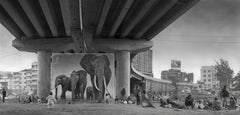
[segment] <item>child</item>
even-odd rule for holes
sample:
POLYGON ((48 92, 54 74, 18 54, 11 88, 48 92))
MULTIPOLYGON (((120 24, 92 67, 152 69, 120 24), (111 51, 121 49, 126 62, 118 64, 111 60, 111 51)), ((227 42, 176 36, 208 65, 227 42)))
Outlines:
POLYGON ((47 104, 49 109, 52 105, 55 105, 53 104, 57 101, 56 100, 54 96, 52 96, 52 92, 50 92, 49 96, 45 99, 47 99, 47 104))

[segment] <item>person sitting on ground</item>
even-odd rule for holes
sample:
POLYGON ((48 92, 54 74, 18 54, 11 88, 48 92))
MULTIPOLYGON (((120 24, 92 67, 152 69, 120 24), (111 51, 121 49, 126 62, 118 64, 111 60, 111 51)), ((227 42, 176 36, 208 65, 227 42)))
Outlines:
POLYGON ((212 105, 213 110, 216 111, 221 110, 221 107, 220 102, 219 102, 217 97, 215 97, 215 98, 212 105))
POLYGON ((173 101, 169 98, 167 99, 167 103, 171 105, 171 107, 179 109, 184 109, 184 106, 181 105, 173 101))
POLYGON ((163 97, 161 93, 159 97, 160 103, 160 107, 167 107, 168 104, 167 101, 168 98, 164 96, 163 97))
POLYGON ((110 96, 108 92, 106 95, 106 104, 109 104, 110 98, 110 96))
POLYGON ((142 96, 142 107, 150 107, 155 108, 155 106, 153 106, 151 102, 150 102, 145 90, 144 89, 142 96))
POLYGON ((190 93, 185 99, 185 105, 188 109, 190 106, 193 110, 194 104, 193 103, 193 99, 190 93))
POLYGON ((119 103, 119 99, 116 95, 115 100, 115 104, 118 103, 119 103))
POLYGON ((229 109, 236 109, 237 105, 236 107, 237 103, 236 97, 232 96, 230 98, 230 102, 229 100, 230 104, 229 109))
POLYGON ((204 109, 205 106, 204 106, 202 101, 200 99, 198 102, 198 109, 204 109))
POLYGON ((48 108, 49 108, 55 104, 56 103, 56 99, 55 98, 52 94, 52 92, 50 92, 49 96, 46 98, 47 102, 47 104, 48 108))

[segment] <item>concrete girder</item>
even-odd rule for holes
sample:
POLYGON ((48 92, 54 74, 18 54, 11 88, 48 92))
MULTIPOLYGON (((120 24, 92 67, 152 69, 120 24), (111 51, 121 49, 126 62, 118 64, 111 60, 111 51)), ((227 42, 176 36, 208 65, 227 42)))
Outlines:
POLYGON ((6 0, 0 0, 0 3, 5 10, 9 15, 15 22, 18 26, 23 32, 26 36, 31 37, 33 37, 36 32, 34 28, 30 26, 32 25, 31 24, 26 17, 24 17, 23 13, 20 11, 23 10, 18 8, 20 7, 16 7, 13 2, 14 2, 16 1, 6 0))
POLYGON ((142 28, 140 28, 136 34, 135 33, 134 38, 137 38, 138 39, 151 27, 165 14, 166 14, 167 11, 171 8, 172 8, 172 6, 176 3, 177 3, 178 0, 169 0, 167 4, 162 7, 158 7, 157 11, 152 15, 148 17, 150 18, 147 18, 150 20, 146 22, 144 24, 143 22, 142 28))
POLYGON ((119 51, 122 50, 130 51, 131 53, 134 52, 140 52, 145 51, 149 49, 153 46, 153 42, 151 41, 136 40, 122 39, 102 39, 98 38, 100 39, 94 39, 92 43, 92 47, 96 50, 100 51, 113 52, 119 51))
POLYGON ((72 39, 68 38, 51 38, 53 39, 45 38, 46 39, 40 38, 42 39, 28 39, 22 40, 16 39, 12 41, 12 46, 21 51, 35 52, 39 51, 44 50, 55 52, 59 51, 60 50, 64 50, 73 49, 73 43, 72 39))
POLYGON ((66 31, 67 36, 71 36, 71 20, 70 13, 69 4, 69 0, 59 0, 60 5, 62 14, 63 22, 64 20, 65 33, 66 31))
POLYGON ((57 20, 55 15, 52 10, 53 7, 52 6, 51 1, 45 0, 39 0, 40 5, 42 9, 44 15, 46 19, 52 34, 54 37, 58 36, 59 34, 57 27, 57 20))
POLYGON ((169 25, 177 19, 191 8, 197 3, 201 0, 192 0, 187 4, 177 2, 177 4, 178 4, 183 6, 181 10, 178 10, 174 12, 177 15, 173 15, 172 18, 163 20, 160 21, 162 22, 159 22, 152 27, 152 28, 147 31, 149 31, 152 33, 147 35, 148 36, 143 35, 143 39, 144 38, 148 40, 152 39, 155 36, 163 30, 169 25))
POLYGON ((120 25, 124 18, 131 6, 134 1, 135 0, 127 0, 125 4, 121 10, 121 11, 117 18, 116 19, 115 23, 113 25, 112 29, 111 29, 109 37, 113 37, 115 34, 120 25))
POLYGON ((143 7, 138 13, 139 14, 135 14, 137 15, 132 18, 135 18, 125 23, 123 26, 121 37, 126 37, 131 31, 135 26, 136 24, 140 22, 140 21, 149 10, 158 0, 148 0, 147 3, 145 3, 143 7))
POLYGON ((96 32, 96 35, 99 35, 101 32, 103 28, 103 26, 104 24, 109 10, 112 2, 112 0, 105 0, 105 1, 101 14, 98 24, 96 32))
POLYGON ((10 32, 11 33, 17 38, 19 38, 24 35, 24 34, 18 26, 7 13, 8 12, 4 12, 6 11, 0 6, 0 20, 1 24, 7 28, 10 32))
POLYGON ((42 21, 40 17, 38 17, 39 14, 34 10, 34 6, 30 3, 34 1, 30 0, 18 0, 23 9, 33 25, 38 33, 38 34, 40 37, 44 37, 46 36, 46 32, 44 30, 43 24, 41 24, 41 20, 42 21))
MULTIPOLYGON (((21 51, 36 52, 40 50, 45 50, 55 52, 65 51, 68 50, 73 49, 75 53, 75 45, 72 39, 70 38, 48 38, 44 39, 42 38, 40 39, 29 39, 21 40, 17 39, 13 40, 12 45, 17 49, 21 51)), ((124 50, 129 51, 132 53, 135 53, 145 51, 149 49, 153 46, 153 42, 151 41, 136 40, 122 39, 105 39, 97 38, 92 41, 91 48, 92 48, 97 51, 112 52, 120 51, 124 50)))

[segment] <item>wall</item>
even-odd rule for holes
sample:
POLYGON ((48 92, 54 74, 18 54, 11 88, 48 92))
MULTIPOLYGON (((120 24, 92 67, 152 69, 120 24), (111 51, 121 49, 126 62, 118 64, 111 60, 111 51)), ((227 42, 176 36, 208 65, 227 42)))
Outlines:
MULTIPOLYGON (((54 95, 55 95, 54 85, 56 76, 62 75, 66 75, 66 76, 70 77, 72 71, 84 70, 83 69, 80 65, 80 61, 85 54, 86 56, 86 53, 72 54, 64 54, 56 53, 52 55, 51 72, 51 88, 54 95)), ((108 58, 110 62, 110 66, 112 74, 108 87, 109 93, 110 91, 111 96, 115 97, 116 96, 115 87, 115 73, 114 58, 114 54, 110 53, 91 53, 97 56, 104 55, 106 55, 108 58)), ((89 73, 87 76, 87 86, 92 86, 90 79, 89 73)), ((66 95, 68 97, 66 98, 71 98, 71 92, 68 91, 66 95)), ((61 88, 58 88, 58 97, 60 97, 61 93, 61 88)), ((85 93, 85 99, 86 97, 86 91, 85 93)))

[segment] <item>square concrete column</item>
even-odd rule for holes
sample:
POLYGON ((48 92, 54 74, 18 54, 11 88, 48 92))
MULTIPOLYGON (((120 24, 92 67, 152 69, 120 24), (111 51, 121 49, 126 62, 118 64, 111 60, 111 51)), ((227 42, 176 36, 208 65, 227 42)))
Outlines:
POLYGON ((51 83, 50 71, 51 67, 50 69, 51 57, 51 53, 46 51, 39 51, 37 52, 38 56, 38 81, 37 90, 37 94, 39 97, 43 97, 45 98, 49 95, 51 83))
POLYGON ((130 96, 130 52, 128 51, 119 51, 115 53, 116 63, 117 61, 116 66, 116 94, 120 99, 121 97, 121 91, 124 87, 126 92, 125 97, 130 96))

